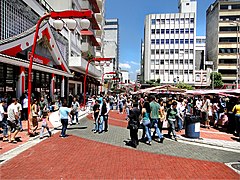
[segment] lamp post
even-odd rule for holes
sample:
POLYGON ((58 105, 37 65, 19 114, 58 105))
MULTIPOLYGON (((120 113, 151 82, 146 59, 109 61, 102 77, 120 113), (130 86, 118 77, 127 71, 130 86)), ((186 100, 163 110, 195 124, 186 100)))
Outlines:
POLYGON ((31 75, 32 71, 33 60, 34 58, 37 41, 38 38, 39 28, 43 20, 48 19, 46 18, 51 18, 55 20, 53 23, 57 30, 61 30, 63 28, 64 24, 62 20, 60 19, 65 18, 70 18, 71 20, 67 23, 67 27, 72 30, 76 27, 76 21, 71 18, 91 18, 92 16, 92 11, 90 10, 77 11, 73 10, 66 10, 68 11, 56 12, 50 12, 41 17, 38 21, 36 26, 36 30, 34 35, 34 39, 32 47, 32 50, 30 55, 30 59, 28 73, 28 134, 30 134, 30 128, 31 108, 31 101, 32 85, 31 81, 32 79, 31 75))
POLYGON ((89 59, 86 67, 84 79, 84 108, 86 105, 86 88, 87 84, 86 83, 88 72, 89 66, 91 62, 95 62, 95 65, 100 65, 98 64, 104 65, 105 62, 109 62, 113 59, 111 58, 92 58, 90 59, 89 59))
MULTIPOLYGON (((116 74, 116 72, 106 72, 108 73, 104 73, 102 76, 102 84, 104 80, 104 76, 107 74, 116 74)), ((102 92, 102 85, 101 88, 100 92, 102 92)))
POLYGON ((237 49, 236 53, 237 57, 237 64, 236 69, 237 73, 236 80, 236 89, 239 89, 239 63, 240 65, 239 58, 240 58, 239 55, 240 51, 239 50, 240 46, 239 48, 239 32, 240 28, 239 30, 240 21, 234 21, 230 24, 232 25, 236 25, 237 27, 236 31, 237 35, 237 49))

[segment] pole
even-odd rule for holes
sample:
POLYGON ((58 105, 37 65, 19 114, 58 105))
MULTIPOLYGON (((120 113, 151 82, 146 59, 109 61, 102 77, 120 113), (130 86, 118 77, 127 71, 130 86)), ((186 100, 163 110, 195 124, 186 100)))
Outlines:
POLYGON ((86 105, 86 86, 87 84, 86 83, 88 72, 89 65, 92 61, 92 59, 89 59, 86 67, 84 79, 84 108, 86 105))
POLYGON ((30 131, 30 127, 31 111, 31 101, 32 81, 31 83, 32 77, 32 68, 34 56, 35 51, 36 47, 36 43, 38 38, 39 27, 40 27, 42 21, 47 18, 50 17, 51 14, 47 14, 45 15, 38 20, 36 27, 35 36, 34 34, 34 39, 33 43, 32 50, 30 57, 29 67, 28 72, 28 134, 32 133, 30 131))
POLYGON ((100 94, 102 92, 102 88, 104 83, 103 82, 105 73, 103 73, 102 76, 102 82, 101 80, 102 84, 102 85, 100 89, 100 94))
POLYGON ((236 67, 237 72, 236 85, 237 86, 236 89, 239 89, 239 24, 237 21, 236 25, 237 23, 237 69, 236 67))
POLYGON ((214 91, 214 65, 213 63, 212 68, 213 68, 212 75, 212 88, 214 91))

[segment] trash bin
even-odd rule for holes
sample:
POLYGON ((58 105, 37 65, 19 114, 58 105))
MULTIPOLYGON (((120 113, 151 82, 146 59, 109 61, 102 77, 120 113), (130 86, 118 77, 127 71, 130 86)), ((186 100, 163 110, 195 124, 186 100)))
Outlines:
POLYGON ((200 136, 200 121, 201 121, 199 116, 187 115, 186 114, 185 121, 185 133, 186 137, 193 138, 199 138, 200 136))

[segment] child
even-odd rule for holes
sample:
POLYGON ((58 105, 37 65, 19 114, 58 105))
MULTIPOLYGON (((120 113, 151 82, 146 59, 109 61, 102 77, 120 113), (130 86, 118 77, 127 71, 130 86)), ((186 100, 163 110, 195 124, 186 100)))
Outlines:
POLYGON ((46 128, 49 134, 49 136, 50 138, 52 134, 51 133, 48 126, 47 121, 48 120, 49 122, 48 116, 48 112, 47 111, 43 111, 42 118, 41 116, 42 122, 42 126, 40 134, 40 139, 44 138, 43 137, 43 133, 45 128, 46 128))

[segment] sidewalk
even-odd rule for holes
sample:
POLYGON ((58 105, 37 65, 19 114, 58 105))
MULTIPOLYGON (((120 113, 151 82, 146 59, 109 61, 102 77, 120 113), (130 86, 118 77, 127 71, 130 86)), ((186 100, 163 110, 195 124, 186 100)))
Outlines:
MULTIPOLYGON (((29 141, 31 141, 37 138, 39 138, 39 135, 32 137, 29 136, 27 130, 28 125, 27 121, 22 121, 24 131, 18 133, 16 137, 17 142, 15 145, 14 143, 2 142, 2 135, 1 133, 0 139, 1 143, 0 146, 1 154, 5 153, 15 148, 20 146, 29 141)), ((57 128, 62 125, 58 118, 52 119, 50 114, 50 122, 48 122, 48 126, 49 126, 51 132, 55 129, 53 128, 57 128)), ((88 113, 85 111, 79 111, 79 119, 80 119, 86 115, 88 113)), ((48 137, 48 133, 46 129, 45 129, 43 134, 44 138, 46 138, 48 137)), ((38 123, 38 128, 37 132, 40 133, 41 127, 41 122, 38 123)), ((54 115, 54 113, 59 113, 57 112, 53 112, 52 115, 54 115)))

